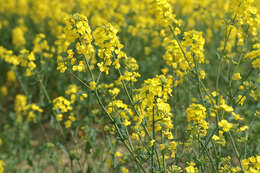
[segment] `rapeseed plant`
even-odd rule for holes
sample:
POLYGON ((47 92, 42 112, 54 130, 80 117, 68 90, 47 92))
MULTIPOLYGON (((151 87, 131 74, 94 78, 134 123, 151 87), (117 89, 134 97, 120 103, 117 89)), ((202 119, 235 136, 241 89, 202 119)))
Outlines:
POLYGON ((7 3, 0 0, 0 110, 2 117, 0 121, 0 172, 69 172, 186 172, 190 173, 203 172, 246 172, 251 173, 260 172, 259 131, 260 65, 260 2, 255 0, 87 0, 11 0, 7 3))

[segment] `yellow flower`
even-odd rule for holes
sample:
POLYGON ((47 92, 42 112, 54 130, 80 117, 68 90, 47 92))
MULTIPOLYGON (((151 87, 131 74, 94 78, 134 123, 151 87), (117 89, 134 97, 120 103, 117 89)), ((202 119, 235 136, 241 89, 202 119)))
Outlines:
POLYGON ((123 167, 121 169, 122 173, 128 173, 129 172, 127 168, 123 167))
POLYGON ((211 112, 210 115, 212 117, 216 117, 216 113, 215 112, 211 112))
POLYGON ((213 97, 216 97, 217 96, 217 92, 215 91, 214 91, 211 93, 213 97))
POLYGON ((116 152, 115 155, 117 157, 122 157, 122 153, 120 152, 116 152))
POLYGON ((260 74, 258 74, 257 82, 260 83, 260 74))
POLYGON ((115 88, 111 89, 108 91, 111 95, 115 97, 120 93, 120 89, 118 88, 115 88))
POLYGON ((70 122, 72 121, 68 120, 66 122, 65 120, 64 126, 65 124, 65 128, 70 128, 72 123, 70 122))
POLYGON ((223 104, 219 106, 223 109, 223 110, 227 112, 231 112, 235 110, 232 108, 232 107, 225 104, 223 104))
POLYGON ((243 159, 242 162, 243 167, 246 171, 248 169, 249 165, 249 161, 247 159, 243 159))
POLYGON ((0 89, 2 95, 5 96, 8 94, 8 90, 6 86, 2 86, 0 89))
POLYGON ((240 80, 241 78, 240 73, 234 73, 233 78, 233 80, 240 80))
POLYGON ((212 138, 215 142, 216 141, 220 139, 217 135, 213 135, 212 138))
POLYGON ((161 150, 164 150, 165 148, 165 144, 161 144, 159 145, 161 150))
POLYGON ((207 132, 206 130, 208 129, 209 123, 205 121, 206 115, 206 108, 203 106, 199 104, 192 104, 186 109, 186 113, 188 122, 192 122, 195 126, 196 127, 198 127, 201 133, 201 134, 205 136, 207 132))
POLYGON ((7 80, 9 83, 17 81, 16 80, 16 75, 14 71, 11 70, 7 72, 7 80))
POLYGON ((62 114, 58 114, 57 113, 56 118, 58 121, 62 121, 63 117, 63 115, 62 114))
POLYGON ((168 73, 169 69, 168 68, 164 68, 160 70, 162 71, 161 72, 165 75, 168 73))
POLYGON ((190 162, 188 167, 185 167, 186 172, 189 173, 198 173, 198 169, 195 167, 195 163, 191 162, 190 162))
POLYGON ((243 126, 241 127, 236 131, 240 132, 244 131, 248 129, 248 126, 243 126))
POLYGON ((237 100, 238 104, 243 105, 246 99, 246 96, 238 95, 238 96, 237 100))
POLYGON ((115 69, 119 69, 121 65, 119 63, 121 58, 125 58, 127 57, 125 53, 121 50, 124 46, 121 44, 117 35, 118 32, 116 28, 111 25, 110 23, 107 23, 100 27, 97 27, 93 33, 94 41, 95 39, 95 44, 99 49, 98 53, 98 57, 103 60, 102 62, 98 64, 98 66, 101 72, 105 72, 107 76, 109 73, 109 67, 114 64, 115 69), (116 60, 112 58, 115 53, 116 60))
POLYGON ((3 160, 0 160, 0 173, 3 173, 4 171, 4 164, 3 160))
POLYGON ((96 82, 95 81, 91 81, 90 84, 90 89, 93 90, 96 88, 96 82))
POLYGON ((136 140, 139 140, 139 137, 137 133, 132 133, 132 138, 136 140))
POLYGON ((24 95, 18 94, 17 96, 16 94, 15 105, 15 110, 17 113, 22 111, 22 109, 23 111, 27 103, 27 97, 24 95))
POLYGON ((225 133, 221 130, 219 130, 219 136, 223 136, 223 133, 225 133))
POLYGON ((243 120, 242 116, 241 118, 240 115, 235 113, 236 112, 232 112, 233 117, 234 115, 234 120, 243 120))
POLYGON ((153 147, 155 140, 153 138, 150 142, 149 146, 152 147, 153 147))
POLYGON ((24 37, 24 33, 22 29, 20 28, 22 27, 17 27, 13 29, 12 34, 12 41, 13 45, 15 45, 17 47, 24 46, 26 42, 25 38, 24 37))
POLYGON ((74 94, 78 92, 78 88, 77 85, 73 84, 72 84, 68 86, 65 92, 67 95, 74 94))
POLYGON ((144 46, 144 49, 145 55, 149 55, 151 52, 152 51, 151 48, 146 46, 145 48, 144 46))
POLYGON ((32 122, 36 122, 36 116, 34 112, 33 111, 29 111, 28 115, 28 119, 29 121, 32 120, 34 121, 32 122))
POLYGON ((65 98, 61 96, 56 98, 53 100, 54 107, 53 105, 53 110, 56 111, 64 113, 72 110, 71 103, 70 101, 65 98))
POLYGON ((83 93, 80 97, 80 100, 83 101, 84 101, 84 99, 88 97, 87 93, 83 93))
POLYGON ((258 68, 259 70, 260 66, 260 58, 255 59, 252 63, 253 67, 254 68, 258 68))
POLYGON ((222 120, 217 124, 221 127, 222 127, 224 132, 226 132, 230 131, 230 130, 233 126, 233 124, 228 122, 227 120, 222 120))
POLYGON ((124 124, 126 127, 132 124, 131 123, 131 122, 127 120, 126 121, 125 119, 124 124))
POLYGON ((73 122, 77 119, 73 116, 71 114, 68 118, 73 122))
POLYGON ((201 79, 204 79, 206 75, 205 71, 203 70, 201 70, 199 76, 201 79))
POLYGON ((177 146, 177 142, 173 141, 169 143, 169 147, 168 148, 170 152, 171 150, 171 158, 175 158, 175 150, 177 146))

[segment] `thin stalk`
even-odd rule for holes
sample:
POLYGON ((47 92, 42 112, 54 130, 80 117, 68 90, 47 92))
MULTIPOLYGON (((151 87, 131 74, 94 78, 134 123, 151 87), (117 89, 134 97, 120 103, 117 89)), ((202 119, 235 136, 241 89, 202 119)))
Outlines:
POLYGON ((151 153, 150 148, 143 142, 140 134, 138 134, 140 140, 142 144, 145 148, 149 154, 150 156, 151 153))
MULTIPOLYGON (((127 95, 128 99, 129 99, 132 106, 135 112, 138 117, 140 116, 138 112, 135 107, 135 105, 131 97, 124 81, 123 80, 121 81, 125 92, 127 95)), ((152 138, 149 134, 147 127, 142 123, 141 124, 141 125, 144 130, 146 134, 149 138, 149 139, 153 139, 152 138)), ((156 158, 157 156, 158 164, 160 165, 158 154, 157 150, 155 150, 156 158)), ((122 75, 122 74, 119 68, 118 71, 120 75, 121 77, 122 75)))
POLYGON ((102 108, 103 110, 109 118, 111 122, 112 122, 116 129, 122 142, 123 142, 129 152, 131 156, 135 161, 140 168, 141 168, 144 173, 145 171, 142 165, 138 159, 137 159, 135 155, 125 141, 125 140, 120 130, 115 121, 107 111, 102 102, 98 94, 97 89, 95 89, 95 95, 97 99, 99 104, 102 108))
MULTIPOLYGON (((179 47, 180 48, 185 60, 188 64, 191 72, 194 76, 195 74, 195 77, 198 75, 196 71, 195 72, 191 64, 190 63, 190 62, 187 57, 185 52, 181 45, 180 41, 175 34, 172 28, 173 27, 169 25, 170 31, 171 31, 173 35, 175 40, 176 40, 179 47)), ((212 100, 214 100, 212 96, 208 91, 205 86, 203 82, 199 79, 198 81, 201 85, 201 86, 204 90, 204 92, 208 95, 212 102, 214 101, 212 100)))
POLYGON ((216 160, 215 158, 216 162, 216 166, 217 172, 219 172, 219 168, 218 164, 219 166, 219 161, 218 154, 215 143, 213 142, 212 141, 213 148, 214 154, 215 152, 216 160))
MULTIPOLYGON (((98 102, 102 109, 108 117, 112 123, 115 127, 118 134, 121 140, 129 152, 130 154, 133 159, 141 169, 144 173, 145 171, 145 170, 142 165, 133 152, 126 142, 121 132, 121 131, 113 118, 107 111, 100 98, 98 92, 97 88, 95 88, 94 93, 98 102)), ((89 86, 83 81, 70 71, 71 74, 79 81, 85 86, 89 88, 89 86)), ((88 69, 89 70, 93 81, 95 81, 94 78, 94 74, 93 76, 92 70, 91 70, 88 62, 86 62, 88 69)))
POLYGON ((72 170, 74 170, 73 165, 73 160, 70 156, 70 161, 71 169, 71 173, 75 172, 72 170))
MULTIPOLYGON (((75 138, 75 132, 74 134, 71 130, 71 135, 73 139, 74 142, 75 140, 76 148, 79 149, 80 148, 78 140, 75 138)), ((78 164, 80 169, 83 171, 83 169, 82 164, 81 164, 79 159, 76 159, 76 160, 78 164)), ((82 156, 82 155, 81 154, 81 156, 82 156)))
POLYGON ((228 133, 230 137, 233 149, 235 152, 236 156, 239 161, 240 166, 244 173, 244 169, 241 161, 240 155, 237 148, 234 140, 232 135, 230 131, 228 133))
MULTIPOLYGON (((163 159, 163 172, 166 173, 166 168, 165 155, 164 150, 161 151, 161 152, 163 159)), ((161 143, 164 144, 164 138, 161 130, 161 143)))
MULTIPOLYGON (((205 143, 205 147, 207 147, 207 146, 211 140, 211 139, 215 133, 218 129, 219 128, 215 128, 208 138, 205 143)), ((202 153, 203 154, 205 150, 204 149, 201 151, 202 153)))
POLYGON ((210 160, 210 162, 215 172, 217 173, 217 170, 214 164, 213 163, 213 159, 205 145, 199 140, 201 139, 198 139, 199 142, 206 152, 208 157, 210 160))
MULTIPOLYGON (((135 105, 131 97, 124 81, 123 80, 121 81, 125 92, 126 93, 129 100, 135 112, 138 117, 140 116, 138 112, 135 108, 134 105, 135 107, 135 105)), ((147 129, 142 122, 141 124, 144 129, 147 136, 151 139, 151 138, 147 129)), ((118 68, 118 71, 120 75, 121 77, 122 75, 122 74, 120 70, 118 68)))
POLYGON ((152 162, 152 173, 154 173, 154 156, 155 142, 156 138, 155 140, 155 109, 153 105, 153 115, 152 124, 152 128, 153 134, 152 132, 153 135, 152 136, 154 144, 153 143, 152 150, 152 160, 151 158, 152 162))
POLYGON ((195 67, 197 79, 199 82, 198 83, 198 87, 199 93, 201 100, 202 101, 204 106, 205 106, 203 99, 203 95, 201 89, 201 83, 203 82, 200 82, 200 78, 198 70, 198 64, 195 58, 194 57, 193 55, 193 60, 195 64, 195 67))
MULTIPOLYGON (((219 81, 221 73, 222 61, 223 57, 224 57, 227 45, 227 43, 231 34, 232 29, 231 27, 229 31, 225 31, 228 32, 227 37, 225 32, 224 45, 222 52, 221 53, 220 62, 218 66, 217 72, 216 87, 216 92, 220 91, 219 90, 219 81)), ((231 24, 233 24, 237 16, 237 15, 236 13, 234 17, 231 21, 231 24)), ((238 7, 240 7, 241 3, 240 3, 238 7)), ((220 103, 218 103, 219 101, 217 100, 218 105, 220 103)))
POLYGON ((15 73, 18 79, 18 80, 21 85, 21 87, 26 96, 26 97, 30 99, 29 94, 27 88, 22 81, 21 76, 20 77, 19 72, 18 74, 16 70, 15 69, 15 73))
POLYGON ((39 79, 40 85, 47 99, 49 104, 53 103, 52 102, 46 89, 46 88, 43 83, 42 79, 39 79))
POLYGON ((130 146, 133 151, 134 149, 132 142, 132 141, 129 134, 127 126, 126 128, 125 126, 126 132, 130 146))

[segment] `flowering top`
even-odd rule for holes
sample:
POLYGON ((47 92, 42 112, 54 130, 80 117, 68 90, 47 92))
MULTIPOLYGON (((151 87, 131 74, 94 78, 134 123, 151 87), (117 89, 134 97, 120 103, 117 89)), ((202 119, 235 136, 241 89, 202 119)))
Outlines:
POLYGON ((172 130, 173 126, 171 119, 172 115, 170 106, 167 102, 168 99, 172 92, 171 88, 173 79, 171 75, 167 76, 162 75, 158 76, 154 77, 156 78, 147 79, 144 83, 141 88, 137 89, 137 93, 134 97, 134 101, 141 104, 135 108, 141 113, 139 117, 136 118, 137 124, 138 127, 146 118, 148 121, 148 130, 152 130, 153 119, 153 115, 156 121, 155 126, 155 131, 162 131, 166 135, 167 135, 169 139, 174 139, 170 130, 171 128, 172 130))
POLYGON ((152 13, 153 15, 154 13, 157 23, 161 24, 164 27, 168 27, 170 25, 175 24, 180 25, 180 20, 179 22, 176 18, 176 16, 173 12, 173 10, 171 4, 167 1, 169 0, 154 0, 150 3, 152 3, 151 9, 152 13))
POLYGON ((27 97, 25 95, 19 94, 17 96, 16 94, 14 109, 16 113, 17 118, 17 122, 21 123, 23 120, 23 116, 21 115, 27 115, 27 120, 30 121, 36 122, 37 121, 36 116, 37 113, 42 113, 43 111, 38 105, 34 104, 28 104, 27 101, 27 97))
POLYGON ((203 106, 199 104, 191 104, 186 110, 187 118, 188 122, 191 122, 195 124, 199 129, 198 129, 202 134, 204 136, 206 135, 209 124, 205 121, 206 117, 206 108, 203 106))
POLYGON ((123 45, 121 44, 117 35, 118 31, 109 23, 99 27, 93 32, 93 36, 95 40, 95 44, 98 48, 98 57, 102 59, 103 61, 97 64, 101 72, 105 72, 107 75, 109 72, 109 66, 113 65, 112 64, 112 61, 116 69, 120 69, 120 62, 119 64, 120 59, 126 57, 126 54, 120 50, 123 48, 123 45))
POLYGON ((61 71, 61 72, 65 72, 67 68, 68 63, 73 66, 72 67, 73 71, 80 71, 78 72, 86 71, 84 60, 89 60, 89 59, 94 57, 94 48, 92 45, 92 39, 91 29, 85 16, 79 14, 75 14, 71 16, 70 16, 65 19, 66 26, 64 29, 64 35, 60 36, 59 40, 56 41, 57 49, 57 50, 59 54, 66 53, 67 57, 58 56, 57 59, 58 65, 57 69, 61 71), (76 52, 73 51, 68 47, 72 45, 76 45, 76 52), (77 58, 74 56, 75 54, 79 55, 83 55, 84 58, 77 58))

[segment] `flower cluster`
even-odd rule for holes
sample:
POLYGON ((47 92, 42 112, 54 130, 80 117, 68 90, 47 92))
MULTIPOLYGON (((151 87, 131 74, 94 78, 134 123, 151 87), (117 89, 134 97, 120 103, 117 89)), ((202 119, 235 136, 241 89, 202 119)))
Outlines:
MULTIPOLYGON (((254 43, 253 48, 256 49, 250 52, 245 55, 245 58, 248 59, 252 60, 252 64, 253 68, 258 69, 260 68, 260 44, 255 44, 254 43)), ((259 78, 258 76, 258 81, 260 81, 260 77, 259 78)), ((259 77, 260 75, 260 73, 259 75, 258 73, 259 77)))
POLYGON ((52 51, 50 46, 49 45, 45 35, 41 33, 41 34, 36 35, 35 39, 33 41, 33 46, 34 44, 33 50, 34 54, 39 54, 43 55, 43 57, 47 58, 51 58, 53 56, 51 51, 52 51))
POLYGON ((12 34, 13 37, 12 42, 16 47, 23 47, 25 45, 26 41, 24 37, 24 33, 22 29, 19 27, 17 27, 13 29, 12 34))
POLYGON ((105 72, 105 74, 109 74, 109 67, 113 64, 117 70, 118 69, 120 68, 120 59, 126 57, 126 54, 122 51, 120 50, 124 47, 123 46, 120 42, 117 36, 118 30, 111 25, 109 23, 104 25, 97 28, 93 33, 94 41, 95 39, 95 44, 98 48, 98 57, 102 59, 103 61, 97 64, 101 72, 105 72))
MULTIPOLYGON (((193 131, 197 134, 198 133, 199 133, 203 136, 205 136, 207 134, 207 130, 209 127, 209 123, 205 120, 206 118, 206 108, 203 106, 199 104, 191 104, 186 110, 187 117, 187 121, 190 122, 191 122, 196 126, 194 127, 199 129, 193 131)), ((194 128, 193 127, 193 126, 188 127, 188 129, 194 128)))
POLYGON ((57 60, 58 64, 58 65, 57 69, 61 72, 65 72, 67 68, 67 65, 71 65, 73 71, 80 71, 78 72, 86 71, 85 62, 94 57, 94 48, 92 45, 92 38, 90 26, 89 26, 87 18, 82 15, 76 14, 74 15, 66 18, 65 23, 66 21, 66 26, 64 29, 64 35, 61 35, 60 39, 57 42, 56 40, 57 50, 59 54, 66 53, 67 57, 58 56, 57 60), (68 47, 72 44, 74 44, 76 49, 76 53, 68 47), (84 57, 79 59, 74 56, 74 55, 82 56, 84 57))
POLYGON ((250 173, 259 172, 260 170, 260 156, 253 156, 251 157, 247 158, 249 159, 244 159, 242 160, 242 164, 246 173, 250 173))
POLYGON ((172 4, 167 1, 169 0, 155 0, 151 2, 151 12, 154 16, 155 14, 155 19, 157 23, 162 25, 163 27, 167 27, 173 24, 178 25, 182 24, 180 23, 182 22, 176 19, 176 15, 173 13, 172 4))
POLYGON ((148 129, 152 130, 153 115, 157 115, 155 116, 156 126, 156 130, 154 131, 159 131, 163 130, 163 133, 167 135, 171 139, 173 138, 171 132, 170 134, 170 130, 173 126, 171 120, 172 114, 170 111, 170 107, 168 103, 166 103, 168 99, 171 94, 172 90, 171 88, 173 80, 172 76, 165 76, 161 75, 159 76, 155 76, 157 77, 151 79, 147 79, 142 86, 142 87, 137 90, 137 94, 135 94, 134 99, 135 102, 139 102, 140 106, 136 106, 136 109, 141 113, 139 117, 137 117, 137 124, 139 124, 143 122, 147 117, 148 121, 148 129))
POLYGON ((57 121, 61 121, 65 119, 65 120, 64 124, 66 128, 70 128, 72 124, 76 119, 71 113, 72 109, 71 102, 65 98, 61 96, 59 97, 58 97, 53 100, 53 105, 54 103, 52 110, 56 113, 56 117, 57 121), (64 117, 65 113, 67 115, 68 113, 68 116, 64 117))
POLYGON ((72 84, 68 86, 65 92, 66 94, 66 95, 70 96, 70 100, 72 104, 73 103, 79 99, 79 100, 84 101, 88 96, 88 94, 80 90, 77 85, 73 84, 72 84))
POLYGON ((114 115, 112 114, 116 114, 113 116, 119 116, 122 120, 125 127, 126 125, 126 127, 130 125, 131 125, 131 121, 129 121, 129 120, 134 118, 134 114, 132 110, 125 104, 121 101, 123 100, 114 100, 113 102, 109 103, 108 108, 108 113, 114 115))
POLYGON ((203 64, 207 62, 205 59, 204 52, 204 47, 205 41, 203 37, 201 32, 194 31, 190 31, 188 32, 184 32, 183 41, 179 42, 177 39, 170 40, 166 38, 164 41, 166 51, 163 57, 166 63, 174 69, 176 76, 178 76, 180 82, 184 81, 183 80, 184 74, 188 71, 192 71, 195 65, 199 64, 203 64))
POLYGON ((22 123, 23 121, 23 117, 26 116, 27 116, 27 121, 31 121, 36 122, 37 120, 37 115, 43 112, 43 108, 42 110, 38 105, 34 104, 28 104, 27 101, 27 97, 25 95, 19 94, 16 96, 15 102, 14 109, 16 113, 17 118, 17 122, 22 123))

